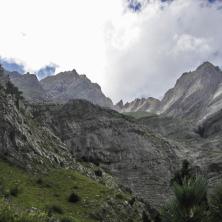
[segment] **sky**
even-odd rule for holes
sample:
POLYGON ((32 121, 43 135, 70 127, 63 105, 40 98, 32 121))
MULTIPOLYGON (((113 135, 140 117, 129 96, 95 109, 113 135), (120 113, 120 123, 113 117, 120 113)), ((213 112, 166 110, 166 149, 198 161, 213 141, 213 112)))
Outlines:
POLYGON ((79 74, 86 74, 91 81, 100 84, 104 93, 112 99, 115 103, 122 99, 126 102, 138 98, 151 96, 161 99, 165 92, 175 84, 176 80, 182 73, 192 70, 205 61, 209 61, 222 67, 222 0, 93 0, 0 0, 1 9, 0 18, 1 23, 0 42, 0 62, 9 70, 16 70, 22 73, 28 72, 37 74, 39 79, 55 74, 61 71, 76 69, 79 74))

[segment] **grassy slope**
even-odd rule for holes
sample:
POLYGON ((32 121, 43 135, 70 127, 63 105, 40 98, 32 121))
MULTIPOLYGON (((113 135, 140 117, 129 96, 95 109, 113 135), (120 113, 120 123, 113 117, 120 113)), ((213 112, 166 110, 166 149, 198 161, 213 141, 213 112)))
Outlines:
MULTIPOLYGON (((111 197, 115 197, 118 196, 116 192, 107 188, 103 185, 96 182, 72 170, 60 169, 52 170, 46 175, 41 175, 41 180, 39 180, 40 176, 28 174, 24 171, 0 160, 0 179, 1 187, 4 187, 3 194, 10 193, 10 190, 17 186, 19 187, 19 192, 16 197, 9 195, 11 205, 18 207, 19 205, 19 210, 25 210, 34 207, 44 211, 47 210, 48 206, 56 205, 60 207, 64 212, 62 216, 70 216, 75 219, 76 222, 92 222, 94 221, 90 215, 92 213, 104 202, 111 197), (72 203, 68 202, 68 197, 72 192, 76 193, 82 199, 77 203, 72 203)), ((62 215, 56 215, 59 217, 62 215)))

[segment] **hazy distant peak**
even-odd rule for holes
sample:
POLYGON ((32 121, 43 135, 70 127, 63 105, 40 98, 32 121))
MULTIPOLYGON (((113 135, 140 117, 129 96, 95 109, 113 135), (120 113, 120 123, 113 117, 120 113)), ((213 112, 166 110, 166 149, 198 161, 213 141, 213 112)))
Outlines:
POLYGON ((130 102, 126 102, 125 105, 121 99, 115 106, 116 109, 121 112, 139 112, 137 111, 144 112, 156 112, 157 107, 158 107, 160 102, 159 100, 152 97, 147 97, 149 98, 137 98, 134 100, 130 102))

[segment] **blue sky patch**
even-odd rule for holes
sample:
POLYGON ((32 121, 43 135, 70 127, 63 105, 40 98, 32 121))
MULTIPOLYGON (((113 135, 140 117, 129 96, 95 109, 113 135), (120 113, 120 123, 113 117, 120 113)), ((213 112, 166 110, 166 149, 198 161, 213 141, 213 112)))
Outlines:
POLYGON ((24 74, 25 72, 24 66, 23 64, 19 64, 17 63, 12 59, 4 59, 0 57, 0 63, 3 67, 6 70, 11 72, 15 71, 21 74, 24 74))
POLYGON ((128 8, 134 12, 140 12, 142 8, 142 5, 139 1, 135 0, 128 0, 128 8))
POLYGON ((51 65, 46 65, 46 66, 41 68, 41 69, 36 72, 36 76, 37 75, 39 79, 42 79, 48 76, 50 76, 54 74, 55 74, 56 69, 58 66, 54 64, 49 64, 51 65))

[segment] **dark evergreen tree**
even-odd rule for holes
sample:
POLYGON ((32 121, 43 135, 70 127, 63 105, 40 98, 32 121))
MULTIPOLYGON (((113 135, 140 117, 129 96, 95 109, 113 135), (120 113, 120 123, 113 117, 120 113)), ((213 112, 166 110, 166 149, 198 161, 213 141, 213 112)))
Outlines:
POLYGON ((207 222, 208 209, 207 196, 207 183, 206 179, 200 176, 192 175, 190 166, 188 161, 184 161, 181 170, 176 173, 175 177, 171 180, 174 192, 175 197, 170 201, 165 206, 162 211, 162 221, 165 222, 207 222))

